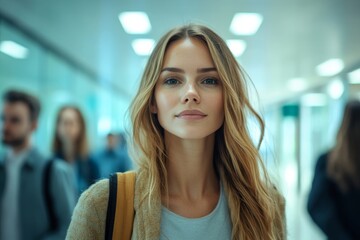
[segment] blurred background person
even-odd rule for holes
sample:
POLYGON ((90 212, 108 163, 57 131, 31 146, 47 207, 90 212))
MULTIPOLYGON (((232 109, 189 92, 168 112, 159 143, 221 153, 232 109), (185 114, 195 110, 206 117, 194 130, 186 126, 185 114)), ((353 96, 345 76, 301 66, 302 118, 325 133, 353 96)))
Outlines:
POLYGON ((79 108, 74 106, 70 106, 66 105, 61 108, 58 113, 57 116, 55 131, 53 142, 53 152, 56 157, 64 160, 69 163, 73 170, 77 192, 78 196, 99 178, 99 169, 94 159, 90 156, 86 131, 86 125, 85 120, 79 108))
POLYGON ((124 162, 126 162, 127 171, 128 170, 130 170, 134 168, 132 160, 129 155, 128 148, 127 139, 125 135, 125 133, 121 132, 117 134, 118 142, 118 151, 119 151, 122 158, 124 162))
POLYGON ((360 139, 360 101, 355 100, 350 102, 346 105, 342 122, 337 135, 336 145, 328 152, 320 156, 317 162, 312 187, 308 201, 308 210, 312 218, 329 239, 334 239, 349 240, 360 239, 360 223, 359 219, 360 213, 360 139))
POLYGON ((100 172, 100 178, 108 178, 111 173, 118 172, 125 172, 131 169, 131 161, 128 155, 127 150, 125 139, 122 134, 108 133, 106 137, 106 144, 105 148, 100 151, 96 156, 96 160, 98 164, 100 172))
POLYGON ((26 239, 30 240, 47 239, 64 239, 65 237, 67 228, 70 222, 72 211, 75 205, 75 198, 74 193, 71 189, 71 173, 69 167, 65 164, 59 161, 51 161, 40 154, 38 150, 31 144, 31 135, 37 128, 40 109, 40 104, 37 98, 21 91, 10 90, 4 94, 3 98, 4 102, 1 115, 2 135, 2 143, 7 146, 7 151, 5 155, 0 157, 0 239, 5 240, 15 240, 26 239), (45 171, 49 171, 47 177, 45 177, 45 171))

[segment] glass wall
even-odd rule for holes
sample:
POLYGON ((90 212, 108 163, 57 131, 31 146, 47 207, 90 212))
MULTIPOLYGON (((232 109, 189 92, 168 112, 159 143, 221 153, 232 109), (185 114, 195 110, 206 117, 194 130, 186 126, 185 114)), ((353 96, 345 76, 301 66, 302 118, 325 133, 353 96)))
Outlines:
POLYGON ((42 108, 38 129, 34 135, 34 143, 44 154, 49 154, 51 149, 51 143, 54 133, 54 129, 56 114, 59 108, 65 104, 72 104, 80 107, 86 117, 87 129, 92 148, 95 152, 96 147, 102 146, 105 134, 111 131, 123 131, 126 120, 125 113, 128 107, 129 99, 127 99, 108 87, 102 86, 96 77, 92 76, 71 64, 71 62, 60 56, 50 49, 45 48, 29 36, 24 34, 18 29, 4 21, 0 18, 0 43, 9 41, 21 45, 27 49, 27 53, 25 57, 15 57, 0 51, 0 96, 9 89, 17 89, 24 90, 35 95, 41 100, 42 108))

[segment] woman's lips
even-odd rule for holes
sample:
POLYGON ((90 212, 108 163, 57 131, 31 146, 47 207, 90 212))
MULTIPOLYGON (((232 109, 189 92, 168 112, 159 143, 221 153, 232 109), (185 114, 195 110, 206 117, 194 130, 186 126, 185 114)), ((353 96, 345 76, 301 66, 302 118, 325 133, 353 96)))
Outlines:
POLYGON ((178 118, 185 119, 201 119, 207 116, 206 114, 198 110, 186 110, 179 113, 180 114, 174 115, 178 118))

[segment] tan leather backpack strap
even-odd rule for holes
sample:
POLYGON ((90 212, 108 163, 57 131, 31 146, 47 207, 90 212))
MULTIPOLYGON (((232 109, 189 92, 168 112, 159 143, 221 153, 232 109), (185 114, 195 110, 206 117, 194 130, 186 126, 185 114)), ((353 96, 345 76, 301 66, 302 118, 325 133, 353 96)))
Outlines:
POLYGON ((134 214, 134 204, 135 172, 127 172, 125 173, 117 173, 118 184, 117 185, 117 193, 116 208, 114 225, 113 234, 113 240, 130 240, 131 238, 133 224, 134 214))

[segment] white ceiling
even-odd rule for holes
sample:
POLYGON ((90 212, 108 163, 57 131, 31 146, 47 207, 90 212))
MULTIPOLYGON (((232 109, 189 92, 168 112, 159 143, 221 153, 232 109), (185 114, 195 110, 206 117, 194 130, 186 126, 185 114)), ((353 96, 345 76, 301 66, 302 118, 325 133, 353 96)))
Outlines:
POLYGON ((198 0, 167 1, 155 0, 102 0, 0 0, 0 10, 64 53, 101 76, 103 81, 112 81, 130 101, 139 79, 146 59, 135 54, 130 44, 133 39, 140 37, 159 39, 161 35, 174 26, 192 22, 205 24, 211 27, 225 39, 241 39, 247 41, 247 48, 242 56, 238 59, 253 80, 261 98, 266 104, 294 95, 285 87, 288 80, 295 77, 303 77, 307 79, 309 86, 316 86, 329 80, 316 76, 315 67, 329 58, 342 58, 345 63, 345 69, 352 69, 356 66, 360 66, 360 0, 354 0, 290 0, 237 1, 233 0, 198 0), (152 27, 151 33, 144 35, 126 35, 116 16, 122 11, 145 11, 149 16, 152 27), (229 28, 233 15, 238 12, 256 12, 263 15, 264 19, 259 31, 254 36, 236 36, 229 32, 229 28))

